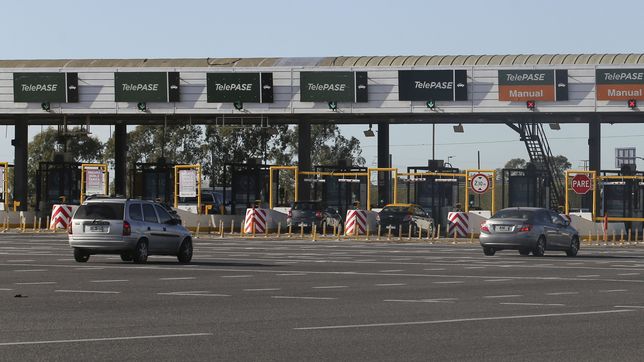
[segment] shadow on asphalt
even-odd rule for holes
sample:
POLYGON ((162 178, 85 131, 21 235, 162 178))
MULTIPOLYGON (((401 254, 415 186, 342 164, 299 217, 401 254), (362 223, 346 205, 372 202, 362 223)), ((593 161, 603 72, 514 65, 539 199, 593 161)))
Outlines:
POLYGON ((131 262, 114 262, 117 264, 123 264, 139 266, 153 265, 156 266, 162 265, 177 266, 188 266, 192 265, 197 266, 222 267, 281 267, 284 265, 274 264, 253 263, 235 262, 209 262, 193 261, 187 264, 182 264, 175 261, 163 261, 149 260, 143 264, 135 264, 131 262))

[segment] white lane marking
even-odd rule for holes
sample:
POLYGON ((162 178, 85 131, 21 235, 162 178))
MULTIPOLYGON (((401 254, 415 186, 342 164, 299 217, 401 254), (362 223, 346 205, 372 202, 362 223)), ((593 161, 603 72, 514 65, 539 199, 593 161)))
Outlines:
POLYGON ((616 308, 637 308, 641 309, 644 308, 644 306, 613 306, 616 308))
POLYGON ((276 276, 303 276, 308 275, 305 273, 286 273, 282 274, 276 274, 276 276))
POLYGON ((56 284, 57 282, 50 281, 48 282, 28 282, 14 283, 17 285, 41 285, 52 284, 56 284))
POLYGON ((492 296, 484 296, 483 298, 493 299, 496 298, 511 298, 520 297, 524 295, 494 295, 492 296))
POLYGON ((380 270, 379 272, 385 273, 394 272, 401 272, 404 270, 398 269, 394 269, 390 270, 380 270))
POLYGON ((577 275, 577 277, 582 278, 591 278, 598 277, 601 275, 592 274, 590 275, 577 275))
POLYGON ((229 275, 225 276, 221 276, 221 278, 245 278, 252 277, 252 275, 229 275))
POLYGON ((506 278, 502 279, 491 279, 483 280, 486 282, 501 282, 510 281, 513 279, 509 279, 506 278))
POLYGON ((11 291, 14 289, 8 288, 0 288, 0 291, 11 291))
POLYGON ((12 270, 15 272, 40 272, 47 271, 47 269, 24 269, 20 270, 12 270))
POLYGON ((22 260, 8 260, 5 262, 11 263, 28 262, 33 262, 36 260, 30 259, 26 259, 22 260))
POLYGON ((74 261, 74 259, 72 258, 60 258, 55 260, 59 261, 74 261))
POLYGON ((565 306, 565 304, 553 303, 529 303, 511 302, 504 302, 498 304, 507 305, 517 305, 536 306, 565 306))
POLYGON ((385 302, 397 302, 418 303, 455 303, 453 302, 459 299, 457 298, 440 298, 438 299, 427 299, 413 300, 393 299, 389 299, 383 301, 385 302))
POLYGON ((159 278, 159 280, 192 280, 197 278, 195 277, 170 277, 166 278, 159 278))
POLYGON ((641 274, 639 273, 622 273, 617 275, 621 276, 633 276, 641 274))
POLYGON ((405 283, 386 283, 382 284, 375 284, 375 286, 403 286, 408 285, 405 283))
POLYGON ((190 334, 179 334, 157 335, 140 336, 118 337, 95 338, 81 339, 59 340, 30 341, 16 342, 10 342, 0 343, 0 346, 32 345, 43 344, 77 343, 86 342, 114 341, 125 340, 149 339, 172 338, 188 337, 205 336, 212 336, 212 333, 192 333, 190 334))
POLYGON ((115 279, 113 280, 92 280, 89 282, 96 283, 104 283, 121 282, 127 282, 130 280, 120 279, 115 279))
POLYGON ((483 269, 486 267, 482 266, 475 266, 471 267, 464 267, 464 269, 483 269))
POLYGON ((271 298, 278 299, 294 299, 313 300, 334 300, 338 298, 328 297, 306 297, 288 296, 271 296, 271 298))
POLYGON ((157 293, 157 295, 183 296, 194 296, 213 297, 230 297, 230 295, 225 294, 221 294, 211 293, 207 291, 189 291, 185 292, 173 292, 161 293, 157 293))
POLYGON ((314 289, 333 289, 348 288, 348 286, 341 286, 337 285, 339 286, 321 286, 311 287, 314 289))
POLYGON ((446 269, 444 268, 427 268, 422 270, 429 271, 443 271, 446 269))
POLYGON ((118 291, 103 291, 83 290, 55 290, 55 292, 66 293, 87 293, 106 294, 120 294, 120 292, 118 291))
POLYGON ((78 267, 74 269, 77 270, 103 270, 106 268, 102 267, 78 267))
POLYGON ((282 289, 280 288, 257 288, 253 289, 243 289, 243 291, 277 291, 282 289))
POLYGON ((600 293, 609 293, 622 292, 626 292, 629 290, 623 289, 614 289, 610 290, 599 290, 600 293))
POLYGON ((421 325, 442 324, 455 323, 502 320, 538 318, 545 318, 560 317, 575 316, 594 315, 618 313, 633 312, 635 310, 623 309, 618 310, 609 310, 585 312, 557 313, 545 314, 521 315, 472 318, 454 319, 444 320, 422 321, 400 322, 366 324, 342 325, 329 326, 307 327, 302 327, 294 328, 294 330, 314 330, 337 329, 362 328, 377 327, 399 326, 414 325, 421 325))
POLYGON ((433 284, 461 284, 465 282, 463 281, 443 281, 439 282, 433 282, 433 284))
POLYGON ((580 293, 578 292, 554 292, 550 293, 546 293, 546 295, 554 296, 561 295, 575 295, 580 293))

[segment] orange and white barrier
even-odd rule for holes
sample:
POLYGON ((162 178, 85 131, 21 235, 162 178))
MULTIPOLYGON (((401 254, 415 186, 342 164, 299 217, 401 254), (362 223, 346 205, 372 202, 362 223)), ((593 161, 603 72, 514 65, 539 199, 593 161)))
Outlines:
POLYGON ((348 210, 345 221, 345 235, 366 234, 367 216, 367 210, 348 210))
POLYGON ((265 233, 267 226, 268 210, 256 208, 247 208, 244 223, 244 233, 248 234, 252 234, 254 227, 255 233, 265 233))
POLYGON ((469 215, 464 212, 448 212, 448 236, 466 237, 469 230, 469 215))
POLYGON ((66 229, 71 221, 72 215, 74 211, 77 206, 60 204, 55 204, 52 208, 52 213, 51 215, 49 228, 50 230, 57 229, 66 229))

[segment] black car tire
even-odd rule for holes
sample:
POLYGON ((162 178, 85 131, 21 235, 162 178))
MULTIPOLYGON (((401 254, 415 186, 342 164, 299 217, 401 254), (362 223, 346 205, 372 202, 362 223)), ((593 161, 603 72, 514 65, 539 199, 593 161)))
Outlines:
POLYGON ((484 255, 488 256, 492 256, 495 255, 496 250, 494 248, 490 247, 483 247, 483 249, 484 255))
POLYGON ((84 263, 88 261, 90 257, 90 254, 86 251, 80 248, 74 248, 74 257, 76 262, 84 263))
POLYGON ((147 240, 140 240, 137 244, 133 254, 133 259, 134 263, 139 264, 145 263, 147 261, 148 255, 148 244, 147 240))
POLYGON ((519 249, 519 254, 523 256, 528 256, 530 253, 530 249, 519 249))
POLYGON ((569 257, 575 257, 578 253, 580 246, 579 240, 576 236, 572 238, 570 247, 567 251, 566 249, 566 255, 569 257))
POLYGON ((133 260, 133 257, 131 253, 127 252, 128 253, 122 253, 120 254, 121 260, 125 262, 129 262, 133 260))
POLYGON ((178 253, 177 258, 180 263, 186 264, 190 262, 192 258, 193 254, 193 247, 191 239, 187 238, 182 242, 182 243, 178 253))
POLYGON ((535 247, 532 252, 533 256, 541 257, 544 256, 546 248, 546 241, 545 237, 541 236, 540 236, 535 247))

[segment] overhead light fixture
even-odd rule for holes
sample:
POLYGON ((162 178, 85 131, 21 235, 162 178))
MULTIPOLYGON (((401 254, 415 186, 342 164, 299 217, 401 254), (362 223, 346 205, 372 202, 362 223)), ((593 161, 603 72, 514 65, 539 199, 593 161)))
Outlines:
POLYGON ((464 128, 462 124, 462 123, 457 124, 459 125, 454 125, 453 128, 454 132, 457 133, 464 133, 464 128))
POLYGON ((48 112, 50 112, 51 108, 50 107, 50 103, 48 102, 42 102, 41 105, 42 110, 48 112))
POLYGON ((329 109, 333 111, 336 111, 337 109, 337 102, 335 101, 329 101, 328 104, 329 109))
POLYGON ((146 112, 148 110, 146 102, 138 102, 137 105, 137 109, 142 112, 146 112))
POLYGON ((243 110, 244 106, 243 108, 243 102, 239 101, 235 101, 233 104, 235 109, 239 111, 243 110))
POLYGON ((427 108, 432 109, 434 109, 436 105, 435 101, 433 100, 428 100, 426 103, 427 108))
POLYGON ((549 125, 550 129, 555 130, 560 130, 561 128, 559 123, 550 123, 549 125))
POLYGON ((530 100, 526 101, 526 107, 530 110, 534 110, 536 106, 536 101, 534 100, 530 100))
POLYGON ((363 134, 364 132, 365 137, 374 137, 375 135, 374 131, 372 129, 372 124, 369 124, 369 129, 364 131, 363 134))

